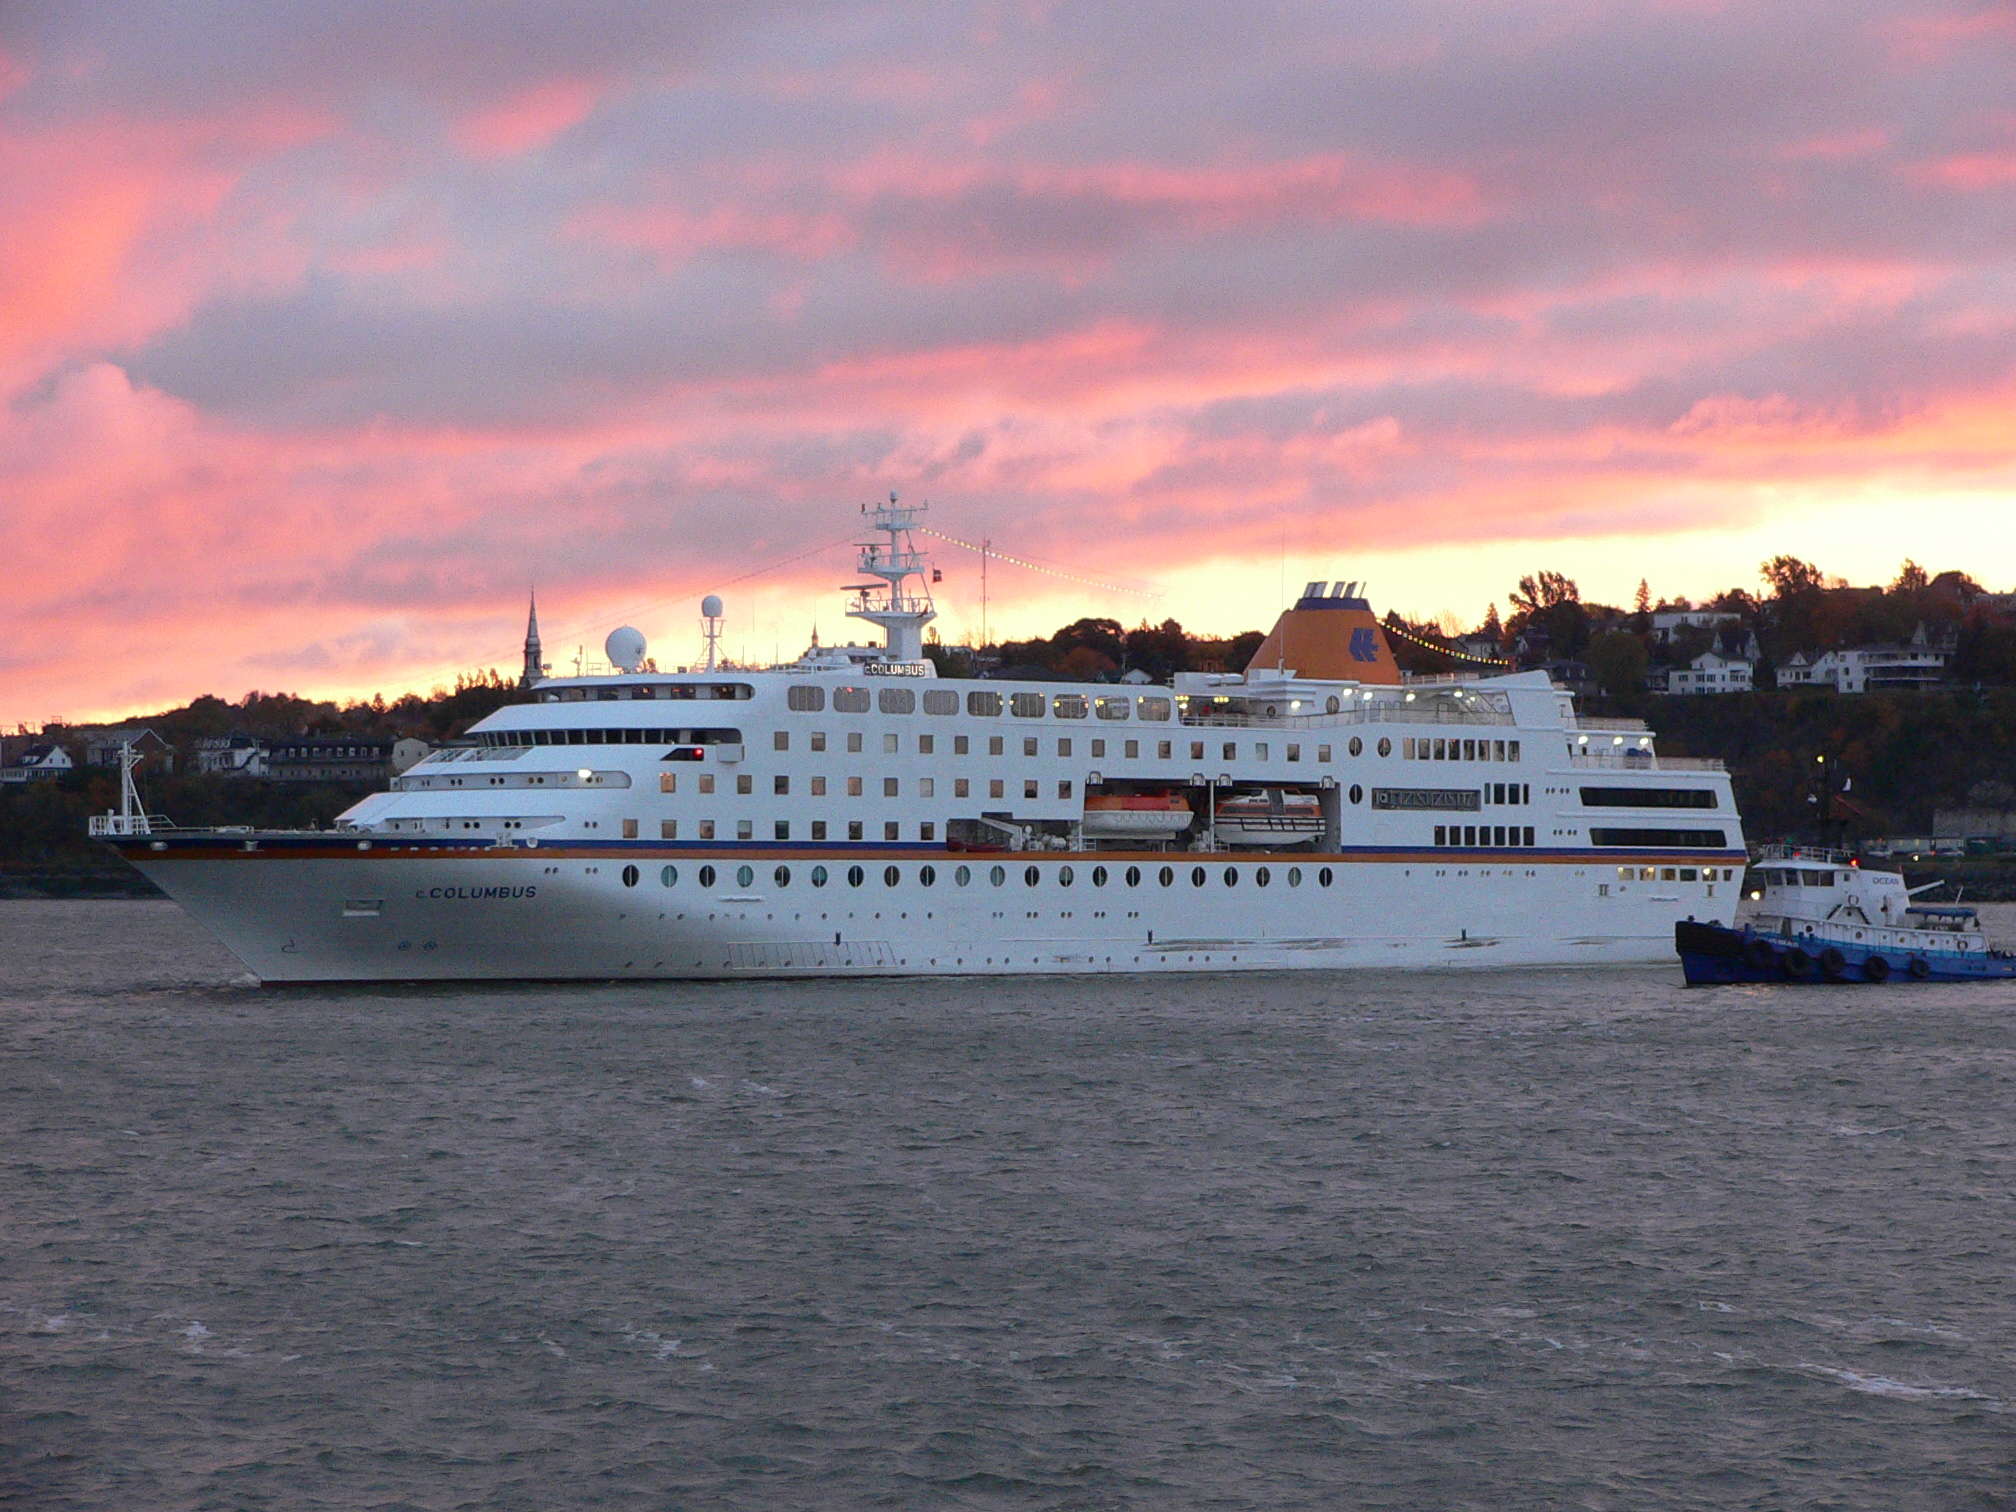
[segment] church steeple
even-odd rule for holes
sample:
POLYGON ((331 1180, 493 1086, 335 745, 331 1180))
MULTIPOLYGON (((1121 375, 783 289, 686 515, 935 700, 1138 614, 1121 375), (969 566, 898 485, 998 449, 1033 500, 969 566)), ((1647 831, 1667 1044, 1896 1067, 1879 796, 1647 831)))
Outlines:
POLYGON ((529 688, 546 674, 542 658, 536 611, 536 590, 530 596, 527 630, 524 647, 524 666, 520 685, 529 688))

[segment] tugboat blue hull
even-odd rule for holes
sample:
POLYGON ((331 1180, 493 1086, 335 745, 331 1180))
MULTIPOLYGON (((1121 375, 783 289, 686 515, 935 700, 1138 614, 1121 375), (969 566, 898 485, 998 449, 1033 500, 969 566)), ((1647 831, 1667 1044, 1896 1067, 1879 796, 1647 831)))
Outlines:
POLYGON ((1688 986, 1748 983, 1839 984, 1893 984, 1973 982, 2016 978, 2016 960, 1998 952, 1878 947, 1806 936, 1796 938, 1685 920, 1675 925, 1675 942, 1688 986))

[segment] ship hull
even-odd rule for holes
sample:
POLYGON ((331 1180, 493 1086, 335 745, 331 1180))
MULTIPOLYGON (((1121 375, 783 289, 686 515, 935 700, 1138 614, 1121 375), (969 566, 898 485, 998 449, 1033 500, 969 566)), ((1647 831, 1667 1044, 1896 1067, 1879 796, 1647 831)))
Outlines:
POLYGON ((1970 982, 2016 978, 2016 960, 1982 950, 1962 951, 1866 944, 1808 936, 1796 939, 1688 920, 1675 924, 1674 941, 1688 986, 1744 984, 1869 985, 1970 982))
POLYGON ((1314 969, 1486 968, 1653 964, 1670 959, 1676 914, 1701 902, 1669 896, 1599 897, 1595 878, 1615 875, 1608 862, 1528 851, 1474 855, 1362 852, 1284 856, 1178 852, 988 853, 889 849, 669 851, 662 849, 364 846, 348 838, 250 837, 227 844, 142 842, 120 848, 264 982, 957 975, 1314 969))

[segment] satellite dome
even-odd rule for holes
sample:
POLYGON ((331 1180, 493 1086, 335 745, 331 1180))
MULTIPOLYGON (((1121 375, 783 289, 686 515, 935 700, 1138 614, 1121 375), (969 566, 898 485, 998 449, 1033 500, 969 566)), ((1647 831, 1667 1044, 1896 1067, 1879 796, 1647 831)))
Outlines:
POLYGON ((703 617, 712 619, 723 617, 723 604, 721 598, 717 595, 709 594, 702 600, 701 609, 703 617))
POLYGON ((644 658, 647 644, 644 636, 635 628, 624 626, 611 632, 605 642, 605 655, 612 665, 627 673, 636 673, 644 658))

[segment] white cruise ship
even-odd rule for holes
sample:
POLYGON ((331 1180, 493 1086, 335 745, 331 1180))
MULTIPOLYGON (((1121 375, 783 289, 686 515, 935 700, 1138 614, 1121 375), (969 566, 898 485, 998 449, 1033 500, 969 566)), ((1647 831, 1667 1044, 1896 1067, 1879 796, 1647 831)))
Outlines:
POLYGON ((1179 674, 1172 687, 939 679, 921 644, 934 610, 916 537, 921 507, 877 505, 851 613, 884 629, 884 647, 824 649, 782 668, 647 671, 635 631, 612 634, 607 674, 551 677, 317 832, 174 829, 128 808, 93 825, 266 982, 429 979, 681 978, 1542 966, 1670 962, 1676 921, 1732 914, 1746 856, 1728 776, 1717 762, 1660 757, 1642 723, 1578 718, 1572 698, 1538 671, 1467 679, 1403 677, 1357 584, 1311 583, 1240 674, 1179 674))

